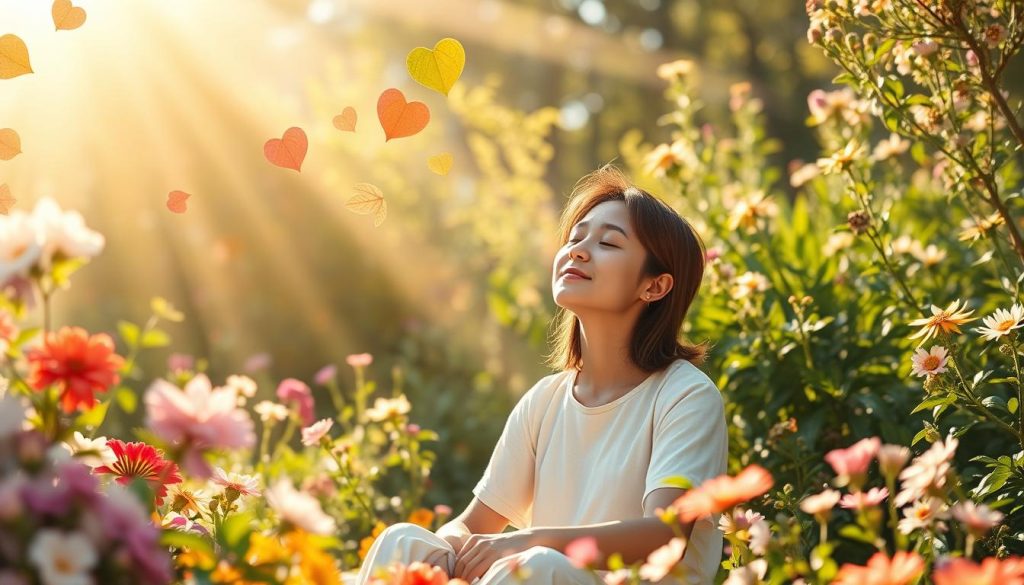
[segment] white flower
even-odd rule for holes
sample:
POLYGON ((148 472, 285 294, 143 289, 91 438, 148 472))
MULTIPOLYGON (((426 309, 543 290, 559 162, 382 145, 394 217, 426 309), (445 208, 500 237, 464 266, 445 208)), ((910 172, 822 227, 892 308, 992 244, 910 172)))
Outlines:
POLYGON ((854 233, 847 231, 831 233, 823 249, 824 256, 832 256, 837 252, 851 246, 855 241, 854 233))
POLYGON ((398 398, 390 399, 379 397, 375 400, 374 406, 366 411, 367 417, 371 420, 377 422, 383 421, 396 416, 407 414, 411 409, 411 405, 404 395, 400 395, 398 398))
POLYGON ((257 383, 251 378, 244 375, 232 375, 227 378, 226 385, 236 390, 241 395, 250 398, 254 396, 257 390, 257 383))
POLYGON ((749 545, 752 552, 756 555, 762 555, 766 553, 771 537, 771 528, 767 521, 762 518, 754 522, 749 529, 750 537, 749 545))
POLYGON ((808 514, 827 518, 842 496, 838 491, 830 489, 825 489, 821 493, 809 496, 800 502, 800 509, 808 514))
POLYGON ((990 316, 983 318, 983 326, 975 329, 975 331, 981 334, 988 341, 997 339, 1008 334, 1013 330, 1024 326, 1024 307, 1019 304, 1015 304, 1008 310, 999 308, 990 316))
POLYGON ((891 242, 892 252, 899 255, 910 254, 917 256, 918 251, 921 249, 921 243, 907 235, 902 235, 891 242))
POLYGON ((232 472, 228 473, 222 468, 214 466, 211 478, 212 482, 227 489, 233 489, 243 495, 260 496, 259 484, 259 480, 257 476, 241 474, 232 472))
POLYGON ((0 286, 13 277, 27 277, 31 268, 38 262, 42 253, 44 241, 42 232, 24 211, 15 210, 8 216, 0 216, 0 260, 0 286))
POLYGON ((910 251, 924 266, 929 267, 937 264, 946 258, 947 254, 945 251, 938 248, 934 244, 930 244, 925 248, 921 249, 920 245, 910 251))
POLYGON ((762 292, 768 289, 770 284, 767 278, 763 275, 757 272, 748 271, 736 277, 731 293, 732 297, 738 300, 750 296, 755 292, 762 292))
POLYGON ((731 570, 727 579, 723 583, 723 585, 757 585, 763 582, 768 567, 766 559, 756 559, 747 565, 731 570))
POLYGON ((324 513, 318 501, 313 497, 306 493, 295 490, 290 480, 286 478, 281 478, 265 492, 266 499, 271 508, 275 510, 282 519, 308 532, 315 534, 327 535, 335 532, 336 526, 333 518, 324 513))
POLYGON ((36 205, 32 212, 31 218, 43 235, 43 248, 39 263, 42 269, 49 270, 55 257, 59 255, 64 258, 84 258, 89 259, 98 255, 105 245, 105 239, 103 235, 86 227, 82 215, 76 211, 63 211, 53 199, 44 196, 36 205))
POLYGON ((286 420, 289 414, 289 409, 284 405, 270 401, 265 400, 258 403, 254 406, 254 410, 260 417, 263 422, 280 422, 286 420))
POLYGON ((902 139, 897 133, 891 133, 889 138, 881 141, 877 144, 873 152, 872 156, 877 162, 906 152, 910 146, 910 142, 902 139))
POLYGON ((976 504, 970 500, 957 503, 952 509, 952 513, 953 517, 964 525, 970 533, 978 537, 982 536, 1003 521, 1005 515, 1000 512, 993 510, 982 504, 976 504))
POLYGON ((86 438, 80 431, 75 431, 72 439, 62 444, 63 447, 80 461, 92 468, 112 465, 116 462, 117 458, 113 451, 107 445, 107 437, 98 437, 94 439, 86 438))
POLYGON ((935 345, 927 352, 922 348, 918 348, 912 358, 912 374, 920 377, 942 373, 947 371, 948 355, 947 351, 943 346, 935 345))
POLYGON ((902 506, 916 499, 923 497, 930 491, 941 490, 945 487, 951 461, 958 445, 958 440, 949 435, 945 441, 938 441, 932 445, 930 449, 920 455, 907 467, 900 474, 901 490, 894 500, 895 506, 902 506))
POLYGON ((675 537, 666 544, 653 551, 639 570, 639 577, 654 582, 658 582, 671 572, 683 555, 687 541, 680 537, 675 537))
POLYGON ((39 569, 41 580, 44 585, 92 585, 93 581, 90 571, 97 564, 98 556, 89 539, 79 532, 68 533, 48 528, 40 530, 30 546, 28 553, 29 561, 39 569))
MULTIPOLYGON (((911 506, 903 510, 904 518, 899 521, 898 526, 899 531, 905 534, 909 534, 915 530, 920 529, 926 529, 937 523, 937 521, 947 516, 945 504, 939 499, 929 497, 916 502, 911 506)), ((936 526, 941 529, 943 526, 941 523, 936 526)))
POLYGON ((323 436, 327 434, 333 425, 333 421, 328 418, 324 418, 309 426, 302 429, 301 433, 302 437, 302 444, 308 446, 317 445, 323 436))

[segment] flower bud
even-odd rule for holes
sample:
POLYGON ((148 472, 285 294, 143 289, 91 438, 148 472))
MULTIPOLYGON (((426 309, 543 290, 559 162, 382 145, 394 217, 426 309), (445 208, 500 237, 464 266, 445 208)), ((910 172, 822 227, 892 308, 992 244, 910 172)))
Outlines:
POLYGON ((865 233, 870 226, 870 217, 864 210, 858 210, 849 213, 847 218, 848 226, 855 235, 859 235, 865 233))

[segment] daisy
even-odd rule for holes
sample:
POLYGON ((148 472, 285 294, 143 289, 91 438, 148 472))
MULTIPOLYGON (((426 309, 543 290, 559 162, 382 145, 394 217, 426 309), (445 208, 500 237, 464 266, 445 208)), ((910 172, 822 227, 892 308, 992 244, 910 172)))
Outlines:
POLYGON ((258 477, 235 473, 228 473, 223 469, 219 467, 214 467, 211 479, 212 482, 225 488, 225 491, 232 490, 242 495, 255 496, 260 496, 259 483, 258 477))
POLYGON ((260 417, 264 423, 271 422, 280 422, 287 419, 289 412, 288 408, 284 405, 272 402, 273 401, 264 400, 254 405, 254 410, 260 417))
POLYGON ((374 406, 366 411, 366 416, 372 421, 379 422, 403 415, 407 414, 411 409, 411 405, 404 395, 401 395, 394 399, 390 399, 379 397, 375 400, 374 406))
POLYGON ((955 505, 952 509, 952 513, 953 517, 964 525, 970 533, 977 537, 981 537, 990 530, 1001 523, 1005 515, 982 504, 976 504, 971 501, 964 501, 955 505))
POLYGON ((899 521, 898 526, 899 531, 906 535, 916 530, 929 528, 939 520, 946 517, 946 508, 944 503, 940 499, 928 497, 916 502, 909 507, 903 510, 904 518, 899 521))
POLYGON ((324 418, 313 424, 302 429, 301 433, 302 437, 301 440, 303 445, 308 446, 317 445, 320 441, 330 430, 333 424, 333 420, 328 418, 324 418))
POLYGON ((682 558, 686 545, 686 539, 679 537, 675 537, 671 541, 652 552, 639 570, 639 576, 643 579, 655 582, 659 581, 669 574, 682 558))
POLYGON ((114 453, 116 460, 112 465, 106 465, 95 468, 95 473, 103 473, 117 476, 117 482, 123 485, 127 485, 137 478, 145 480, 149 483, 156 497, 156 504, 160 505, 167 491, 167 485, 183 482, 179 474, 177 465, 172 461, 164 459, 159 451, 152 446, 141 442, 132 442, 126 443, 116 439, 109 439, 106 444, 114 453))
POLYGON ((49 584, 85 585, 94 582, 90 573, 100 559, 88 536, 77 532, 67 533, 54 529, 47 528, 41 530, 32 542, 28 551, 29 562, 37 567, 42 582, 49 584))
POLYGON ((748 271, 738 276, 735 281, 730 295, 735 299, 739 300, 752 295, 756 292, 763 292, 771 286, 768 280, 762 273, 748 271))
POLYGON ((818 158, 817 163, 821 169, 823 174, 831 174, 841 172, 850 166, 854 160, 862 157, 866 152, 866 148, 855 140, 848 143, 843 149, 826 158, 818 158))
POLYGON ((971 240, 976 241, 985 235, 989 230, 998 225, 1002 225, 1004 221, 1003 217, 997 212, 994 212, 985 218, 980 218, 975 222, 970 219, 966 219, 961 222, 961 226, 962 230, 958 236, 958 240, 963 241, 971 240))
POLYGON ((975 331, 982 334, 986 341, 992 341, 1009 334, 1013 330, 1024 326, 1024 307, 1019 304, 1015 304, 1008 310, 999 308, 991 315, 984 318, 983 321, 984 326, 976 328, 975 331))
POLYGON ((948 352, 943 346, 935 345, 928 352, 922 348, 918 348, 912 358, 912 374, 921 377, 943 373, 947 371, 946 366, 948 362, 948 352))
POLYGON ((962 333, 958 326, 977 319, 976 317, 967 318, 975 310, 966 311, 967 305, 965 301, 960 307, 961 300, 955 300, 945 309, 941 309, 935 305, 931 305, 932 316, 912 321, 908 324, 915 327, 922 327, 918 332, 910 336, 909 339, 924 336, 919 345, 921 345, 933 336, 937 335, 940 331, 947 334, 952 332, 962 333))
POLYGON ((97 402, 96 393, 105 392, 120 381, 119 371, 125 360, 115 353, 114 341, 106 334, 89 335, 84 329, 77 327, 63 327, 58 332, 47 334, 42 346, 29 349, 26 356, 31 367, 28 382, 35 390, 42 390, 54 384, 59 388, 61 406, 66 413, 70 413, 81 407, 91 409, 97 402))
POLYGON ((806 513, 815 516, 820 522, 827 522, 832 510, 839 501, 841 496, 840 492, 829 489, 825 489, 821 493, 809 496, 800 502, 800 509, 806 513))
POLYGON ((840 502, 840 506, 845 509, 852 509, 861 510, 865 508, 877 506, 887 498, 889 494, 887 487, 873 488, 866 492, 858 492, 844 495, 840 502))
POLYGON ((170 488, 170 509, 180 514, 187 515, 197 514, 203 509, 205 509, 206 494, 201 490, 192 490, 184 488, 179 485, 175 485, 170 488))
POLYGON ((902 489, 893 502, 898 506, 902 506, 931 492, 940 491, 945 488, 948 473, 951 468, 951 462, 958 445, 958 440, 950 435, 945 441, 938 441, 918 457, 899 474, 902 489))
POLYGON ((72 439, 62 444, 65 449, 83 463, 92 468, 98 467, 104 465, 111 465, 116 461, 116 457, 114 453, 107 445, 107 437, 98 437, 94 439, 86 438, 80 431, 75 431, 72 439))
POLYGON ((938 264, 947 257, 946 251, 940 249, 933 244, 929 244, 926 248, 919 248, 913 251, 916 258, 926 267, 930 267, 938 264))
POLYGON ((289 479, 283 478, 278 480, 276 484, 266 490, 265 494, 267 502, 279 515, 282 520, 310 533, 324 535, 333 533, 336 529, 336 524, 333 518, 325 514, 318 501, 308 494, 296 490, 289 479))

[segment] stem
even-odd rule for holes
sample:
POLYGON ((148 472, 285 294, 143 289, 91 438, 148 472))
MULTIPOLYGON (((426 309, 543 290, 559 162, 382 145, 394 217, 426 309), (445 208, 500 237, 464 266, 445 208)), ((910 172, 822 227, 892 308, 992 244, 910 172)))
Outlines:
POLYGON ((1018 355, 1015 335, 1011 335, 1009 341, 1012 351, 1014 365, 1017 383, 1018 397, 1018 403, 1019 427, 1021 446, 1024 447, 1024 407, 1024 386, 1021 382, 1021 372, 1018 355))

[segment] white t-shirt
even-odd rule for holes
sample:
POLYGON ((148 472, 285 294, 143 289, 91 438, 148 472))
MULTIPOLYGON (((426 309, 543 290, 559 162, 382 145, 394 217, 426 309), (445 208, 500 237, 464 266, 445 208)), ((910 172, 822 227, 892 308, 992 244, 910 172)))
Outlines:
MULTIPOLYGON (((629 392, 608 404, 592 407, 583 406, 572 393, 577 373, 572 369, 544 377, 522 396, 509 416, 485 472, 472 492, 479 500, 508 519, 517 530, 533 526, 575 526, 643 517, 643 504, 647 495, 673 476, 684 476, 696 486, 727 471, 727 434, 722 396, 713 381, 698 368, 686 360, 677 360, 663 370, 654 373, 629 392)), ((695 524, 683 561, 697 583, 711 583, 721 562, 722 536, 713 517, 695 524)))

